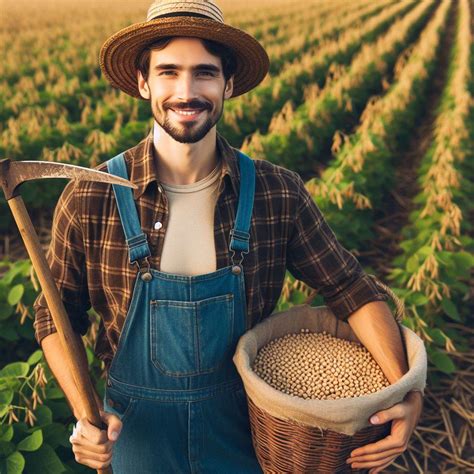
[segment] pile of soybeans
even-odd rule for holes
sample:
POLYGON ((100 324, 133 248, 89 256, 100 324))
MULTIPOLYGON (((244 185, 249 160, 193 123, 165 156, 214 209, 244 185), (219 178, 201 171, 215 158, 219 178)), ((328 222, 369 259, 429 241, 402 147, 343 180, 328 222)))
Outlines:
POLYGON ((308 329, 301 329, 300 333, 289 334, 271 341, 260 349, 253 365, 253 369, 256 374, 274 388, 284 393, 306 399, 313 399, 324 400, 356 397, 376 392, 390 385, 383 372, 371 355, 363 345, 335 337, 324 331, 320 333, 312 332, 308 329))

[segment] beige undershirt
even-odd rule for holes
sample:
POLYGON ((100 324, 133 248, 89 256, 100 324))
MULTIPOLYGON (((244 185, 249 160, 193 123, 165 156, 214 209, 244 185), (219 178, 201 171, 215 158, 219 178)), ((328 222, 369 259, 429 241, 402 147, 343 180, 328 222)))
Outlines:
POLYGON ((214 234, 214 212, 218 194, 217 189, 221 168, 219 162, 215 169, 206 177, 201 180, 191 184, 181 185, 161 183, 168 199, 169 209, 169 221, 164 240, 160 269, 164 272, 182 275, 196 275, 216 271, 216 260, 214 234))

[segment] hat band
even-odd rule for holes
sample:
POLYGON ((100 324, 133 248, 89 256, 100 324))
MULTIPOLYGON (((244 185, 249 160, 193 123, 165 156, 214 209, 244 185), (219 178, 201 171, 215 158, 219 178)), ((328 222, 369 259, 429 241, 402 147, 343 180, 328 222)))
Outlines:
POLYGON ((186 16, 203 18, 207 19, 211 19, 210 17, 203 14, 191 12, 178 12, 174 13, 167 13, 158 15, 152 18, 152 20, 159 19, 157 18, 174 17, 179 17, 186 16))
POLYGON ((210 2, 189 2, 191 1, 181 2, 172 1, 167 3, 155 3, 150 8, 147 15, 147 21, 154 19, 167 14, 181 13, 188 14, 194 13, 199 14, 222 23, 224 23, 224 19, 221 11, 218 6, 210 2))

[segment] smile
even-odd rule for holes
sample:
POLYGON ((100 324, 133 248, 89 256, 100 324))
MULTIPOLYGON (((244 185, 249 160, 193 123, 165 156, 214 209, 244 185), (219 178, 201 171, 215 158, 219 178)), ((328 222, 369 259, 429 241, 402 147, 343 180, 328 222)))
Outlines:
POLYGON ((170 109, 174 112, 182 116, 187 116, 191 117, 192 116, 196 116, 200 114, 200 113, 204 111, 204 109, 194 110, 178 110, 170 109))

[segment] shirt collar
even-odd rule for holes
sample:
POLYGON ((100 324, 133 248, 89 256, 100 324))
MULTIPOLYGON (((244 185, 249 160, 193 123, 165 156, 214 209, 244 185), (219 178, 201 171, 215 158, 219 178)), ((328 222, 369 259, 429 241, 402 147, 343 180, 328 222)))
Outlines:
MULTIPOLYGON (((133 190, 134 199, 138 199, 145 191, 151 182, 159 182, 159 178, 156 171, 155 162, 156 153, 153 141, 153 127, 146 137, 136 146, 130 150, 132 160, 131 165, 130 180, 138 187, 133 190)), ((238 151, 229 144, 226 139, 217 132, 216 142, 218 159, 222 161, 221 176, 223 180, 227 179, 230 180, 234 193, 238 195, 240 176, 239 167, 237 162, 238 156, 238 151)))

